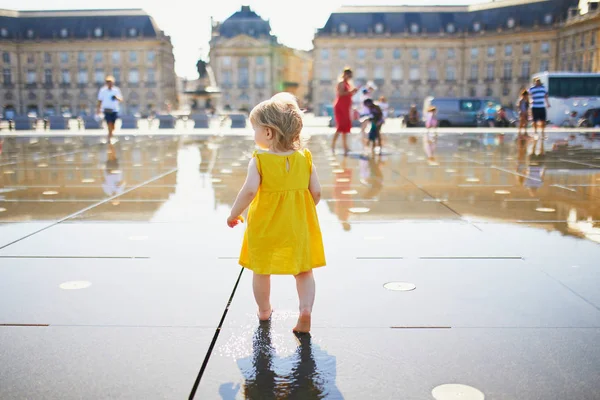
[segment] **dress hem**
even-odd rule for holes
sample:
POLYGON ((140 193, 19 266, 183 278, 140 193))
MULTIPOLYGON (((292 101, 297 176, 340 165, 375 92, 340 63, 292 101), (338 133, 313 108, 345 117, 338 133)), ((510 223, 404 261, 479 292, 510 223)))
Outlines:
POLYGON ((238 261, 239 265, 256 273, 260 275, 296 275, 310 271, 313 269, 318 268, 325 267, 327 263, 319 263, 314 265, 307 269, 298 271, 297 273, 283 272, 277 272, 261 273, 257 272, 251 267, 247 264, 240 261, 238 261))

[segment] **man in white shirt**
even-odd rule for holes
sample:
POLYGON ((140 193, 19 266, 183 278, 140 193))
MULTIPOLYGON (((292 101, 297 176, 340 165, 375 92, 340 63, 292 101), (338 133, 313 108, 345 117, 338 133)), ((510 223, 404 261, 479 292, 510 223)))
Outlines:
POLYGON ((99 115, 102 109, 108 128, 108 139, 112 138, 113 133, 116 120, 118 116, 119 108, 119 103, 123 101, 122 95, 120 89, 114 85, 114 77, 109 75, 105 79, 106 86, 100 89, 98 94, 97 113, 99 115))

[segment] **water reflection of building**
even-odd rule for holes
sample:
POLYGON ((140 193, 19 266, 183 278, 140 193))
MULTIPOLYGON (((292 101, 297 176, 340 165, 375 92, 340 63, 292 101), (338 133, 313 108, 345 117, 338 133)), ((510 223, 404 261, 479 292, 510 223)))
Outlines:
MULTIPOLYGON (((111 151, 103 138, 61 137, 41 138, 4 137, 3 151, 0 158, 0 188, 2 192, 0 205, 8 210, 1 217, 10 220, 35 220, 58 219, 105 199, 110 195, 104 191, 106 169, 116 169, 120 181, 126 180, 130 187, 149 180, 175 167, 178 143, 169 138, 155 138, 151 139, 140 137, 122 138, 114 147, 114 158, 109 155, 111 151), (48 190, 57 192, 49 198, 42 193, 48 190), (118 168, 114 163, 118 159, 118 168)), ((142 213, 151 213, 160 206, 160 202, 140 202, 135 200, 168 198, 176 183, 176 174, 171 174, 160 180, 160 184, 144 185, 125 195, 127 201, 121 201, 118 207, 113 209, 115 218, 129 214, 134 217, 142 213)))

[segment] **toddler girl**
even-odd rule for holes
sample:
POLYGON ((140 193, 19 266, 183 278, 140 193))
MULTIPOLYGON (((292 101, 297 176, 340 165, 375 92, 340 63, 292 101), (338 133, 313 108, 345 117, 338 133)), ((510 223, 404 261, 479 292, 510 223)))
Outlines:
POLYGON ((280 93, 256 106, 250 113, 250 119, 255 135, 255 142, 261 150, 255 151, 249 163, 246 180, 236 199, 226 223, 232 228, 240 221, 242 212, 249 206, 246 231, 244 236, 239 263, 244 267, 253 271, 253 290, 258 309, 258 318, 262 321, 268 320, 273 312, 270 302, 270 274, 294 275, 298 293, 300 314, 294 332, 310 332, 311 316, 315 294, 315 284, 312 269, 326 265, 321 233, 315 205, 320 201, 321 189, 310 151, 300 148, 300 135, 302 127, 302 113, 294 97, 287 93, 280 93))
POLYGON ((430 108, 429 106, 426 116, 426 128, 429 129, 433 128, 437 128, 437 121, 436 116, 437 110, 435 106, 431 106, 430 108))
POLYGON ((436 107, 432 106, 428 110, 426 117, 426 126, 427 130, 424 137, 423 143, 425 152, 429 161, 435 161, 435 150, 437 139, 437 134, 436 130, 437 126, 436 112, 436 107), (435 130, 432 134, 431 129, 435 130))

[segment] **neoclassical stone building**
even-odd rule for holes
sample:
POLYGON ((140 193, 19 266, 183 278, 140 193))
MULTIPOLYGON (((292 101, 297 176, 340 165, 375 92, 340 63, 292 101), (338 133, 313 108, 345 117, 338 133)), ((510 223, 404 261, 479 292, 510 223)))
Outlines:
POLYGON ((587 7, 585 16, 575 0, 506 0, 467 6, 429 6, 343 7, 331 15, 324 27, 318 30, 314 39, 314 59, 313 100, 316 111, 322 113, 335 97, 334 87, 344 66, 353 67, 355 84, 360 85, 372 80, 378 87, 377 95, 385 95, 393 108, 404 111, 412 103, 421 104, 426 96, 489 96, 499 98, 505 105, 513 104, 521 88, 529 86, 531 75, 539 71, 571 70, 600 71, 598 40, 600 26, 596 2, 587 7))
POLYGON ((294 93, 301 103, 305 102, 308 94, 312 68, 312 59, 309 53, 284 46, 279 43, 276 36, 272 35, 269 21, 264 20, 247 6, 242 6, 241 9, 222 22, 212 21, 212 37, 210 42, 209 63, 215 73, 216 82, 221 92, 219 108, 248 110, 261 101, 280 91, 288 91, 294 93))
POLYGON ((104 77, 109 74, 114 75, 125 99, 122 112, 143 114, 153 110, 159 111, 168 108, 177 108, 176 76, 174 70, 173 49, 169 38, 143 10, 126 10, 21 11, 0 10, 0 68, 2 72, 0 91, 0 108, 5 112, 9 110, 19 113, 35 112, 39 115, 64 113, 79 114, 88 113, 95 109, 98 88, 104 84, 104 77))

